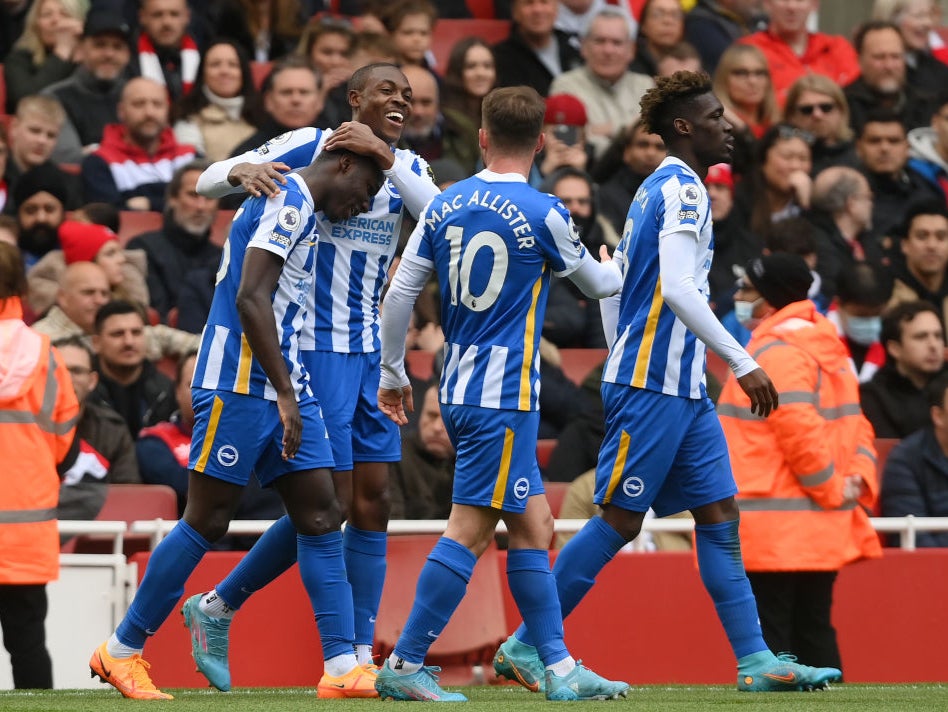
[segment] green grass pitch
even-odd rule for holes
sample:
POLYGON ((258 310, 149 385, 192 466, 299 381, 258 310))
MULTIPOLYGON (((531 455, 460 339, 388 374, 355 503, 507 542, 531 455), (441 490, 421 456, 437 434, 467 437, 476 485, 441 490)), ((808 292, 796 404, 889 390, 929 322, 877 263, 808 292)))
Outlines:
MULTIPOLYGON (((471 700, 460 707, 467 712, 538 712, 586 709, 620 712, 696 712, 738 710, 746 711, 789 712, 818 710, 920 712, 948 710, 948 688, 947 684, 881 685, 842 684, 825 691, 806 693, 780 693, 764 694, 738 693, 734 688, 719 686, 655 686, 633 687, 627 699, 607 702, 553 703, 515 686, 460 688, 471 700)), ((314 689, 298 688, 277 689, 245 688, 226 693, 216 691, 167 689, 176 699, 168 702, 142 702, 124 699, 114 689, 97 690, 13 691, 0 692, 0 712, 128 712, 133 709, 162 710, 173 712, 307 712, 322 710, 334 712, 366 712, 382 704, 386 711, 417 708, 419 703, 380 703, 376 700, 316 700, 314 689)))

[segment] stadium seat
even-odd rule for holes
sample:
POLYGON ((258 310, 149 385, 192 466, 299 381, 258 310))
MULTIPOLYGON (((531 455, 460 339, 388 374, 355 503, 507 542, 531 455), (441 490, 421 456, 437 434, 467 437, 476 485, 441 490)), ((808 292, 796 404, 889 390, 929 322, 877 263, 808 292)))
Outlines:
POLYGON ((510 22, 506 20, 490 19, 442 19, 437 21, 432 37, 431 50, 436 59, 435 71, 442 76, 446 69, 451 50, 456 42, 462 39, 473 36, 481 38, 488 44, 492 45, 508 37, 510 30, 510 22))
POLYGON ((473 18, 478 19, 496 19, 494 0, 466 0, 466 5, 473 18))
MULTIPOLYGON (((452 618, 433 644, 426 659, 426 664, 442 666, 441 682, 448 685, 471 684, 474 679, 473 665, 479 664, 490 671, 493 653, 508 634, 504 612, 502 582, 496 546, 492 544, 481 557, 476 566, 465 596, 452 618)), ((375 649, 384 658, 391 653, 404 626, 415 598, 416 583, 421 570, 439 535, 391 535, 388 540, 388 571, 397 573, 387 577, 377 618, 375 649)))
POLYGON ((544 472, 549 462, 550 457, 558 441, 554 438, 542 438, 537 440, 537 460, 541 473, 544 472))
POLYGON ((722 387, 727 379, 730 372, 728 364, 719 356, 711 350, 706 350, 707 372, 713 375, 719 382, 722 387))
MULTIPOLYGON (((109 484, 108 494, 101 510, 96 517, 96 521, 123 521, 130 524, 134 521, 160 519, 174 521, 178 519, 177 493, 170 487, 165 485, 143 484, 109 484)), ((65 545, 62 550, 78 553, 112 553, 112 536, 79 535, 65 545)), ((125 533, 124 538, 124 552, 127 557, 136 552, 149 550, 151 544, 150 535, 125 533)))
POLYGON ((59 170, 66 174, 74 176, 79 176, 81 173, 81 165, 77 163, 61 163, 56 165, 59 169, 59 170))
POLYGON ((161 212, 155 211, 144 211, 122 210, 120 214, 120 226, 118 236, 120 243, 124 246, 134 237, 146 232, 161 229, 163 222, 163 216, 161 212))
POLYGON ((273 63, 269 61, 265 62, 253 61, 250 64, 251 73, 255 88, 259 91, 263 82, 271 71, 273 63))
POLYGON ((235 210, 218 210, 215 220, 211 228, 211 242, 222 247, 229 234, 231 224, 236 212, 235 210))
POLYGON ((553 517, 558 518, 568 489, 571 483, 569 482, 543 482, 544 486, 545 492, 553 517))
POLYGON ((608 353, 607 349, 587 349, 575 348, 573 349, 560 349, 561 367, 565 375, 577 385, 581 385, 587 375, 604 361, 608 353))
POLYGON ((430 380, 433 374, 434 353, 421 350, 410 350, 406 352, 406 367, 410 375, 421 380, 426 381, 430 380))

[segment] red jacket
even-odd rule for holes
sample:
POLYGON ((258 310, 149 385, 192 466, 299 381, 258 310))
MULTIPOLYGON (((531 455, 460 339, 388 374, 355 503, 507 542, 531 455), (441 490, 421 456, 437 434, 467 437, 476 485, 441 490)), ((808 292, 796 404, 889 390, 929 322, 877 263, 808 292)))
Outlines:
POLYGON ((773 85, 779 105, 783 108, 788 90, 796 79, 808 73, 814 73, 828 76, 842 88, 860 76, 858 57, 852 45, 843 37, 821 33, 810 33, 807 46, 802 56, 798 56, 786 42, 768 30, 742 37, 738 42, 758 47, 764 54, 770 70, 773 85))
POLYGON ((749 400, 731 374, 718 400, 718 412, 727 440, 741 508, 741 537, 745 568, 750 571, 832 571, 860 558, 882 556, 879 540, 868 520, 866 509, 871 509, 878 497, 873 429, 860 410, 858 381, 834 326, 808 300, 790 304, 764 320, 754 330, 747 349, 772 380, 779 393, 779 406, 766 420, 750 413, 749 400), (843 504, 844 479, 850 475, 860 475, 865 486, 858 504, 843 504))

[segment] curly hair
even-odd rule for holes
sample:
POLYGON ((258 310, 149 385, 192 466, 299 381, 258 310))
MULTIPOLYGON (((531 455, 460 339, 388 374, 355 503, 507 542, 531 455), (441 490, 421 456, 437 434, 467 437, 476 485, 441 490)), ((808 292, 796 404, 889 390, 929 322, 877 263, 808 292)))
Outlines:
POLYGON ((656 85, 645 93, 640 102, 642 122, 649 132, 659 134, 667 143, 674 135, 673 122, 685 102, 697 96, 712 92, 712 83, 710 77, 704 72, 679 71, 668 77, 656 77, 656 85))

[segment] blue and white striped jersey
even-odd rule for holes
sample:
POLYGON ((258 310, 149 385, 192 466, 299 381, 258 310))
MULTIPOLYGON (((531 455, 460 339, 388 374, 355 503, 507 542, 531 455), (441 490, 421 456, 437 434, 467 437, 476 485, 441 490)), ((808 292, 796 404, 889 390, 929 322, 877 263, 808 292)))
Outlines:
POLYGON ((640 186, 629 209, 623 236, 613 258, 624 274, 616 333, 604 370, 603 381, 646 389, 683 397, 696 398, 705 397, 705 345, 681 321, 663 299, 660 279, 659 242, 665 235, 683 230, 693 232, 695 237, 693 269, 695 286, 704 298, 708 298, 708 277, 714 250, 709 198, 703 183, 694 171, 679 159, 668 156, 640 186))
MULTIPOLYGON (((300 349, 352 353, 379 351, 379 302, 397 246, 404 210, 403 200, 391 179, 386 179, 380 191, 371 201, 369 212, 338 222, 330 222, 322 211, 316 211, 318 238, 315 289, 309 311, 309 322, 300 341, 300 349)), ((311 164, 333 131, 305 127, 276 137, 243 157, 254 162, 282 161, 295 170, 311 164)), ((411 167, 413 173, 430 179, 428 163, 409 150, 395 149, 396 159, 411 167)))
POLYGON ((284 359, 297 395, 310 394, 309 377, 301 362, 299 341, 314 280, 315 248, 313 201, 305 182, 295 174, 291 174, 284 189, 274 198, 248 198, 235 215, 229 237, 225 243, 208 320, 203 332, 191 387, 230 391, 276 401, 276 392, 258 361, 254 358, 242 328, 235 303, 247 248, 264 249, 284 259, 284 266, 272 298, 275 319, 284 359))
POLYGON ((484 172, 455 184, 431 201, 403 253, 403 259, 436 271, 441 287, 441 318, 446 341, 440 396, 441 403, 526 411, 537 410, 540 386, 538 349, 551 273, 564 277, 579 267, 585 252, 564 206, 554 197, 531 188, 521 175, 484 172))

